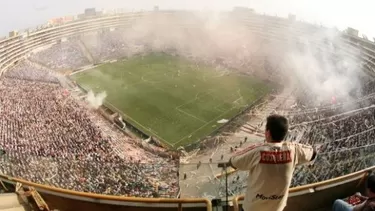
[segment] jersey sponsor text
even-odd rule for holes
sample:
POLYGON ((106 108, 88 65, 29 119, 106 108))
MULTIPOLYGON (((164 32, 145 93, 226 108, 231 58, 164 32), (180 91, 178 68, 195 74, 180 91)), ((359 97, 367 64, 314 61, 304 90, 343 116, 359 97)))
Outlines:
POLYGON ((288 163, 292 161, 291 157, 291 153, 288 149, 287 151, 261 151, 261 157, 259 163, 266 164, 283 164, 288 163))
POLYGON ((257 199, 266 200, 278 200, 282 199, 284 195, 277 195, 265 196, 262 194, 257 194, 256 197, 257 199))

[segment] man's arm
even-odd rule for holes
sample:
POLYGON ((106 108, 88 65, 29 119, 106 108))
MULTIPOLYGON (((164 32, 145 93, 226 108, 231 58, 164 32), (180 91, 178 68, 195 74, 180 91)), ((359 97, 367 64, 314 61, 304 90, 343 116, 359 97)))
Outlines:
POLYGON ((234 169, 238 169, 233 165, 231 159, 232 161, 232 157, 231 157, 228 162, 227 166, 229 166, 233 168, 234 169))
POLYGON ((364 201, 368 199, 368 197, 364 196, 359 192, 357 192, 353 195, 358 198, 362 201, 364 201))
POLYGON ((224 163, 219 163, 218 166, 219 168, 228 167, 233 167, 231 168, 236 169, 236 166, 235 168, 231 162, 231 157, 228 162, 224 163))
POLYGON ((235 169, 244 170, 250 170, 257 162, 258 157, 259 159, 258 151, 257 147, 256 147, 242 154, 231 157, 228 163, 228 165, 235 169))
POLYGON ((312 161, 316 158, 317 154, 317 150, 315 149, 313 149, 313 153, 312 157, 310 161, 312 161))
POLYGON ((296 164, 299 165, 312 161, 316 158, 317 154, 317 150, 315 150, 312 146, 300 144, 296 144, 295 150, 297 161, 296 159, 296 164))

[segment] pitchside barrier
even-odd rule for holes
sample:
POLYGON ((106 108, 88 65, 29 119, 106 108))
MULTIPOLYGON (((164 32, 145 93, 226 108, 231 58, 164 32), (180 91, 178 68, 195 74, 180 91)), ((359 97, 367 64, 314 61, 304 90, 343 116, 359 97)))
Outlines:
MULTIPOLYGON (((151 137, 152 141, 158 146, 161 146, 167 149, 171 149, 171 146, 167 145, 166 143, 162 142, 155 138, 154 138, 151 133, 150 135, 146 133, 137 126, 131 122, 127 120, 128 118, 127 116, 120 111, 105 100, 102 106, 100 107, 104 107, 110 110, 114 113, 116 113, 122 117, 122 122, 126 124, 126 129, 132 133, 130 134, 129 134, 123 130, 121 130, 128 134, 132 136, 134 133, 134 135, 143 139, 147 139, 147 138, 151 137)), ((74 83, 85 93, 88 93, 88 91, 80 85, 78 83, 74 83)), ((110 117, 106 115, 104 115, 109 121, 114 122, 114 120, 110 117)), ((74 81, 71 77, 68 77, 69 80, 74 81)))
MULTIPOLYGON (((113 108, 110 104, 106 104, 106 102, 103 103, 105 104, 101 106, 98 111, 101 115, 109 121, 116 124, 113 124, 121 131, 127 135, 131 137, 135 136, 139 138, 140 137, 145 139, 149 137, 148 135, 144 133, 136 127, 134 126, 129 122, 123 119, 122 120, 126 125, 126 130, 125 130, 119 126, 109 113, 106 109, 109 109, 113 114, 116 113, 119 115, 123 116, 122 114, 117 112, 116 108, 113 108)), ((148 143, 146 143, 143 141, 138 141, 135 139, 134 141, 140 146, 144 148, 144 149, 153 153, 155 153, 163 157, 169 157, 178 158, 179 154, 175 151, 162 152, 161 150, 156 150, 159 146, 163 147, 165 149, 170 149, 169 146, 165 145, 164 146, 162 142, 157 142, 156 146, 152 146, 148 143)), ((89 92, 88 91, 78 84, 76 84, 78 88, 79 88, 85 93, 89 92)), ((151 137, 154 144, 156 140, 152 137, 151 137)), ((74 81, 69 77, 67 78, 72 81, 74 81)))
MULTIPOLYGON (((129 122, 125 119, 121 120, 126 124, 127 129, 128 129, 138 136, 144 139, 149 137, 150 136, 140 130, 135 126, 133 124, 129 122)), ((122 116, 123 116, 120 112, 119 114, 117 110, 117 109, 112 106, 105 101, 104 104, 105 107, 109 109, 114 113, 117 113, 122 116)), ((88 91, 79 84, 78 83, 74 83, 85 93, 88 93, 88 91)), ((71 77, 68 77, 69 80, 74 81, 71 77)), ((114 120, 108 119, 112 122, 114 120)), ((127 117, 122 117, 125 118, 127 117)))

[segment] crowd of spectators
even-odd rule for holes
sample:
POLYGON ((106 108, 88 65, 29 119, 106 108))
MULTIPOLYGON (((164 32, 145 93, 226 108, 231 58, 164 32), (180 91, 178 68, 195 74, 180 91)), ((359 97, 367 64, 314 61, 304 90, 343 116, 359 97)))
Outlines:
POLYGON ((144 49, 143 44, 137 45, 131 41, 127 41, 124 35, 126 34, 123 30, 119 29, 112 31, 104 31, 96 33, 82 35, 81 39, 96 62, 101 62, 109 60, 119 59, 126 58, 134 54, 141 53, 144 49))
MULTIPOLYGON (((75 190, 107 194, 156 197, 160 194, 157 190, 164 189, 172 195, 178 192, 178 161, 162 158, 136 147, 130 139, 116 133, 114 128, 101 126, 106 124, 80 104, 60 86, 54 74, 25 60, 10 69, 0 81, 0 138, 0 147, 6 151, 7 155, 1 158, 0 172, 32 181, 75 190)), ((306 98, 297 99, 297 106, 287 114, 291 124, 288 140, 319 146, 320 153, 314 165, 297 167, 292 182, 292 186, 298 186, 333 178, 371 166, 375 164, 371 158, 375 153, 375 147, 373 143, 375 120, 374 116, 375 90, 374 81, 366 80, 359 92, 361 97, 343 101, 307 106, 315 99, 309 95, 308 90, 302 93, 306 98)), ((250 60, 246 58, 253 53, 246 46, 230 51, 219 51, 225 48, 214 43, 206 43, 211 51, 205 51, 198 47, 193 49, 182 46, 177 50, 174 42, 159 47, 156 42, 139 42, 130 35, 126 37, 123 29, 82 35, 79 39, 70 39, 33 54, 29 60, 42 64, 55 70, 78 68, 90 63, 82 51, 88 50, 95 62, 124 58, 154 49, 180 55, 195 61, 217 66, 221 69, 232 68, 251 72, 262 67, 270 74, 279 71, 273 66, 279 62, 274 61, 263 52, 257 52, 250 60)), ((247 173, 236 174, 229 177, 230 193, 234 195, 244 191, 247 173)), ((222 192, 224 182, 219 184, 222 192)))
POLYGON ((48 185, 80 191, 109 194, 149 197, 158 197, 163 190, 163 196, 175 196, 178 190, 177 168, 178 164, 177 160, 166 159, 146 151, 134 144, 130 138, 119 134, 113 135, 114 131, 107 133, 111 128, 102 128, 102 122, 96 122, 95 114, 83 106, 65 89, 58 84, 8 78, 1 78, 0 83, 0 148, 7 153, 1 157, 0 173, 13 176, 48 185))
MULTIPOLYGON (((217 43, 219 40, 207 39, 201 39, 209 35, 203 33, 201 37, 197 37, 194 44, 188 45, 181 44, 181 40, 185 40, 189 39, 185 33, 173 35, 165 34, 156 37, 157 33, 152 30, 144 30, 136 28, 105 30, 83 34, 79 37, 71 38, 64 42, 59 43, 35 53, 31 56, 30 60, 46 65, 46 66, 56 70, 76 69, 90 63, 84 51, 92 56, 94 64, 102 62, 127 58, 133 55, 141 54, 154 51, 160 52, 164 52, 185 57, 200 64, 205 63, 205 64, 218 67, 219 70, 234 69, 248 73, 253 73, 260 69, 265 69, 267 74, 267 78, 280 77, 278 66, 280 62, 280 58, 275 60, 272 56, 267 56, 267 50, 258 51, 256 56, 254 56, 252 45, 247 43, 241 47, 236 46, 228 50, 228 46, 226 42, 217 43), (207 47, 204 49, 200 48, 203 45, 207 47)), ((267 43, 268 47, 275 46, 271 43, 267 43)), ((199 34, 202 32, 194 31, 194 32, 199 34)))
POLYGON ((95 63, 117 59, 127 58, 134 55, 150 52, 165 52, 170 54, 177 55, 187 58, 200 64, 205 64, 218 67, 219 70, 234 69, 249 73, 253 73, 260 69, 265 69, 268 75, 278 76, 278 68, 276 68, 280 62, 279 60, 275 61, 264 52, 258 52, 257 56, 250 56, 251 52, 245 47, 232 49, 229 53, 228 49, 224 50, 224 46, 217 45, 216 41, 197 39, 199 43, 197 48, 190 46, 186 46, 177 41, 180 39, 183 40, 189 39, 183 35, 179 36, 165 35, 151 39, 153 37, 152 30, 149 32, 140 31, 136 29, 131 28, 127 29, 105 30, 97 32, 85 34, 81 36, 81 40, 94 59, 95 63), (200 45, 208 46, 206 50, 201 48, 200 45))
POLYGON ((42 67, 37 67, 36 64, 31 63, 27 60, 22 60, 7 71, 5 72, 4 76, 8 78, 12 78, 26 80, 35 81, 46 82, 55 83, 59 83, 59 81, 55 72, 52 72, 42 67))
POLYGON ((322 107, 304 109, 296 112, 292 111, 289 117, 292 124, 288 139, 302 143, 309 144, 315 146, 319 149, 319 155, 314 165, 297 167, 292 182, 292 186, 298 186, 321 181, 333 178, 364 169, 375 165, 372 157, 375 153, 374 134, 375 136, 375 102, 373 82, 362 83, 362 90, 366 90, 360 98, 349 101, 322 107))
POLYGON ((35 62, 40 63, 54 70, 73 70, 89 64, 89 62, 87 58, 82 51, 80 47, 79 40, 71 38, 71 40, 67 40, 53 45, 45 49, 39 51, 32 54, 29 59, 35 62))

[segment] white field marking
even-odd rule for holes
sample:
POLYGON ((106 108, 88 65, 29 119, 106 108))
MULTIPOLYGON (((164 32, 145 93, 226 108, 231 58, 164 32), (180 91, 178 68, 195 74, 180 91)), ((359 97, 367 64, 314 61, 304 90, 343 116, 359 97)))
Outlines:
POLYGON ((222 105, 227 103, 228 102, 222 101, 223 102, 217 105, 212 109, 214 109, 222 113, 226 111, 227 110, 223 110, 219 108, 218 107, 222 105))
POLYGON ((214 107, 213 109, 217 111, 223 113, 221 112, 225 112, 225 110, 223 110, 217 107, 220 106, 225 103, 221 103, 223 104, 220 104, 214 107))
POLYGON ((130 86, 131 87, 135 85, 142 84, 148 81, 137 81, 139 82, 135 82, 127 85, 125 87, 127 90, 130 86))
POLYGON ((239 96, 240 97, 242 98, 243 97, 241 93, 241 89, 239 89, 238 88, 237 93, 239 96))
MULTIPOLYGON (((181 107, 183 107, 185 105, 192 103, 197 100, 200 99, 199 94, 204 93, 206 94, 203 96, 208 95, 210 95, 212 98, 211 93, 215 91, 214 89, 213 89, 209 91, 205 93, 205 92, 206 91, 200 92, 198 92, 195 97, 192 101, 188 101, 187 103, 177 106, 175 109, 179 111, 196 119, 204 123, 207 123, 207 121, 201 119, 181 109, 181 107)), ((225 112, 225 109, 224 111, 222 110, 216 109, 216 107, 214 107, 214 109, 220 112, 225 112)), ((221 104, 218 105, 221 105, 225 103, 227 102, 225 102, 221 104)))
MULTIPOLYGON (((195 133, 201 129, 202 128, 206 126, 222 116, 235 108, 237 108, 237 106, 232 106, 232 107, 224 112, 218 116, 214 118, 194 131, 192 132, 188 135, 182 138, 178 141, 172 144, 173 147, 177 144, 181 142, 184 139, 190 135, 194 134, 195 133)), ((241 97, 232 102, 232 104, 236 101, 241 99, 243 97, 241 97)))
POLYGON ((172 145, 164 139, 159 136, 155 134, 150 130, 132 118, 122 112, 118 109, 112 104, 110 102, 106 101, 107 105, 108 104, 115 110, 119 113, 122 114, 122 115, 136 123, 141 127, 147 131, 148 131, 168 145, 172 147, 174 146, 172 145))
POLYGON ((236 102, 242 100, 243 102, 243 97, 240 92, 242 90, 238 89, 236 92, 238 95, 240 97, 231 103, 236 104, 240 106, 240 107, 244 106, 242 102, 242 104, 238 102, 236 102))
MULTIPOLYGON (((217 117, 208 122, 202 126, 188 135, 187 135, 182 138, 177 142, 173 144, 171 144, 164 139, 157 135, 153 132, 132 118, 125 114, 119 110, 117 108, 107 101, 106 103, 108 103, 114 109, 118 112, 126 117, 136 123, 141 127, 147 131, 148 131, 161 140, 166 144, 173 147, 187 137, 195 133, 199 130, 207 125, 216 119, 230 111, 234 108, 237 106, 234 106, 231 108, 225 111, 217 117)), ((186 103, 176 107, 176 109, 178 109, 183 106, 187 104, 191 103, 199 99, 199 94, 207 92, 205 93, 209 95, 216 90, 212 89, 209 89, 209 90, 197 93, 194 99, 186 103)), ((150 85, 150 82, 148 81, 139 81, 140 82, 136 82, 125 87, 131 86, 137 84, 146 83, 148 82, 150 85)), ((206 75, 204 75, 204 81, 206 81, 206 75)), ((163 91, 165 90, 163 90, 159 88, 159 90, 163 91)), ((189 74, 185 71, 182 72, 184 72, 187 74, 189 74)), ((96 67, 92 68, 90 69, 96 69, 94 68, 96 67)), ((173 71, 168 71, 171 72, 173 71)), ((142 77, 144 76, 143 74, 142 77)))
MULTIPOLYGON (((224 112, 227 110, 223 110, 219 108, 218 107, 224 104, 230 104, 234 105, 236 102, 242 98, 244 97, 240 96, 242 97, 238 98, 235 100, 231 102, 228 102, 224 100, 220 99, 218 100, 222 101, 222 103, 215 106, 214 109, 220 112, 224 112)), ((244 105, 242 105, 238 103, 238 106, 236 106, 233 107, 237 107, 239 106, 240 107, 246 106, 246 104, 244 105)), ((210 95, 213 97, 211 94, 210 95)))
MULTIPOLYGON (((207 93, 209 96, 210 94, 211 93, 215 91, 214 89, 210 89, 210 90, 199 92, 195 95, 194 99, 191 100, 183 104, 176 107, 174 108, 178 110, 181 109, 179 108, 186 105, 192 103, 197 100, 200 99, 199 95, 203 93, 205 94, 205 95, 203 95, 204 97, 207 93)), ((189 134, 185 136, 181 139, 180 138, 179 142, 183 139, 191 135, 193 133, 189 133, 189 134)), ((207 121, 203 121, 206 123, 207 123, 207 121)), ((174 144, 171 145, 174 147, 174 144)))
POLYGON ((191 117, 200 121, 204 123, 208 123, 206 121, 199 118, 187 112, 182 110, 179 108, 174 108, 177 110, 180 112, 181 112, 191 117))
MULTIPOLYGON (((114 109, 118 112, 126 117, 136 123, 141 127, 155 136, 161 140, 168 145, 173 147, 174 145, 171 144, 156 134, 152 130, 147 128, 132 118, 125 114, 119 110, 112 104, 107 101, 106 103, 108 103, 114 109)), ((207 123, 207 121, 205 121, 188 113, 182 110, 179 108, 196 100, 199 99, 199 94, 203 93, 205 92, 200 92, 198 93, 197 93, 194 99, 194 100, 191 101, 176 107, 175 109, 179 110, 179 111, 184 113, 203 122, 203 123, 207 123)), ((138 84, 146 83, 152 85, 152 82, 145 80, 142 78, 142 81, 139 81, 134 83, 127 86, 126 87, 127 89, 130 85, 131 86, 138 84)), ((158 87, 154 87, 154 88, 162 91, 164 92, 166 91, 158 87)), ((210 90, 209 94, 215 90, 210 90)), ((145 75, 141 76, 143 77, 145 75)), ((186 138, 188 136, 187 134, 186 138)), ((167 80, 162 80, 165 81, 167 80)))
MULTIPOLYGON (((218 107, 224 104, 232 104, 233 106, 233 102, 229 103, 224 100, 220 99, 219 99, 222 103, 215 106, 214 109, 220 112, 222 112, 222 113, 226 111, 226 110, 221 109, 219 108, 218 107)), ((213 97, 212 94, 211 96, 213 97)))
POLYGON ((225 70, 221 71, 218 71, 220 72, 216 75, 211 77, 214 78, 223 77, 225 75, 229 73, 229 71, 225 70))
MULTIPOLYGON (((153 72, 148 72, 143 74, 142 75, 139 81, 126 85, 125 88, 127 89, 132 86, 148 82, 149 84, 156 83, 161 83, 167 80, 155 81, 150 81, 144 78, 145 76, 150 75, 159 74, 161 73, 153 72)), ((70 74, 71 76, 73 75, 84 71, 98 69, 96 68, 105 64, 98 64, 100 65, 90 66, 79 71, 74 72, 70 74)), ((180 75, 184 75, 188 74, 187 71, 182 71, 182 74, 181 74, 181 70, 178 70, 180 75)), ((170 76, 167 74, 171 73, 174 73, 174 71, 167 71, 163 73, 167 75, 165 76, 170 76)), ((75 80, 85 76, 82 75, 79 75, 78 77, 77 75, 75 80)), ((124 71, 127 73, 131 75, 133 75, 132 72, 128 71, 124 71)), ((174 77, 171 77, 171 79, 174 79, 174 77)), ((123 77, 123 76, 124 75, 120 76, 123 77)))
MULTIPOLYGON (((143 82, 151 84, 162 83, 171 79, 171 80, 175 80, 175 77, 168 75, 171 73, 175 73, 175 71, 166 71, 165 73, 164 71, 165 80, 154 81, 146 79, 145 77, 149 75, 160 75, 160 73, 154 72, 149 72, 142 74, 141 79, 143 81, 141 81, 137 83, 141 83, 143 82)), ((184 71, 182 75, 184 75, 189 74, 184 71)))
MULTIPOLYGON (((141 127, 147 131, 148 131, 168 145, 173 147, 173 145, 168 142, 164 139, 157 135, 155 131, 154 133, 153 130, 151 128, 149 129, 144 126, 132 118, 125 114, 119 110, 112 104, 107 101, 106 103, 107 103, 113 107, 116 111, 120 113, 129 119, 136 123, 141 127)), ((132 86, 138 84, 146 83, 152 85, 152 82, 150 82, 146 80, 142 81, 139 81, 134 83, 127 86, 126 87, 132 86)), ((154 87, 154 88, 164 92, 166 91, 158 87, 154 87)), ((197 98, 198 100, 198 95, 201 93, 197 93, 197 94, 195 97, 194 102, 197 98)), ((198 118, 199 120, 204 122, 205 123, 207 122, 198 118)), ((181 106, 179 106, 175 108, 178 110, 179 110, 179 107, 181 106)), ((192 116, 193 115, 189 114, 188 115, 192 116)), ((181 110, 180 110, 180 111, 185 112, 181 110)), ((181 105, 182 106, 186 104, 181 105)), ((186 112, 184 113, 188 114, 186 112)), ((162 80, 165 81, 167 80, 162 80)), ((197 118, 196 116, 195 118, 197 118)))
MULTIPOLYGON (((218 116, 214 118, 194 131, 185 136, 178 141, 172 144, 173 147, 187 137, 195 133, 201 129, 202 128, 206 126, 222 116, 235 108, 239 107, 233 105, 234 103, 235 102, 241 99, 243 97, 241 97, 232 102, 232 103, 233 106, 229 109, 225 111, 218 116)), ((197 92, 196 98, 192 101, 184 104, 177 107, 178 108, 189 103, 193 102, 198 99, 198 95, 203 92, 199 92, 198 94, 197 92)), ((214 90, 212 92, 208 93, 210 95, 214 90)), ((228 103, 226 102, 224 101, 224 103, 228 103)))
POLYGON ((80 70, 78 71, 73 72, 70 74, 68 75, 72 76, 76 74, 80 73, 87 70, 91 70, 96 68, 96 66, 89 68, 80 70))
MULTIPOLYGON (((201 129, 214 121, 222 116, 226 114, 234 108, 236 107, 233 107, 229 109, 223 113, 214 118, 194 131, 189 134, 190 136, 190 134, 194 134, 195 133, 201 129)), ((178 141, 172 144, 173 147, 177 144, 179 143, 187 137, 188 137, 188 135, 182 138, 178 141)))
MULTIPOLYGON (((147 73, 142 74, 142 75, 139 81, 137 82, 135 82, 125 86, 126 90, 127 89, 130 87, 135 86, 133 85, 144 84, 144 83, 147 84, 152 85, 156 83, 161 83, 166 81, 169 79, 157 81, 150 81, 144 78, 144 77, 148 75, 153 75, 158 73, 150 72, 149 72, 147 73), (153 73, 151 74, 148 73, 153 73)), ((165 90, 162 90, 162 89, 158 87, 153 87, 155 88, 165 92, 165 90)), ((165 72, 165 74, 167 73, 169 72, 165 72)), ((171 72, 173 71, 168 71, 171 72)), ((128 73, 130 73, 129 71, 128 73)), ((172 79, 174 79, 173 77, 172 79)))
MULTIPOLYGON (((159 83, 164 81, 165 80, 154 81, 145 79, 146 76, 151 75, 151 76, 154 75, 158 75, 161 73, 153 72, 148 72, 143 74, 142 73, 141 79, 142 81, 152 83, 156 83, 160 82, 159 83)), ((164 75, 167 76, 166 73, 168 72, 164 72, 164 75)))
POLYGON ((143 74, 141 78, 142 82, 150 82, 145 79, 144 78, 145 74, 143 74))
POLYGON ((232 102, 232 104, 236 104, 240 106, 242 105, 236 101, 238 101, 242 99, 242 97, 239 97, 239 98, 232 102))
POLYGON ((207 95, 211 95, 209 94, 215 91, 214 89, 208 89, 210 90, 198 92, 194 98, 194 99, 191 100, 187 102, 176 107, 176 109, 178 109, 184 106, 185 105, 192 103, 197 100, 201 98, 200 97, 199 95, 203 93, 205 94, 203 96, 207 95))

